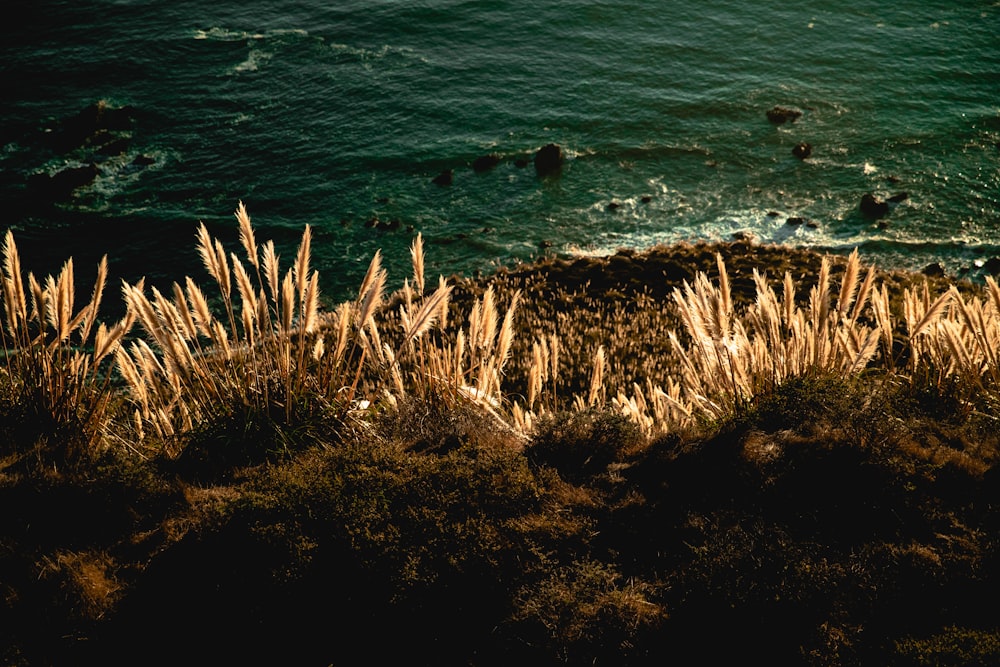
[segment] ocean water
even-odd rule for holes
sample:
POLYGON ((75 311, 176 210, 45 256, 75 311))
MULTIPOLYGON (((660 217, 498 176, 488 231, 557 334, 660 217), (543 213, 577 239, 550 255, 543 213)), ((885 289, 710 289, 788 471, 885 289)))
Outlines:
POLYGON ((200 221, 237 251, 234 209, 243 200, 261 239, 274 239, 287 265, 307 224, 314 228, 313 261, 327 297, 349 297, 378 248, 396 285, 409 275, 409 246, 416 232, 423 234, 430 276, 483 272, 546 254, 596 254, 686 240, 725 240, 747 232, 759 240, 845 253, 854 248, 879 266, 918 269, 937 261, 955 275, 981 276, 984 263, 1000 254, 1000 3, 995 0, 843 0, 712 0, 696 4, 659 0, 422 0, 258 2, 170 0, 36 1, 0 26, 0 227, 13 229, 25 267, 44 275, 73 255, 82 282, 101 255, 108 254, 113 277, 165 285, 185 275, 207 278, 195 253, 194 232, 200 221), (121 125, 79 139, 66 131, 75 115, 99 102, 127 117, 121 125), (562 146, 567 159, 558 175, 540 178, 529 161, 548 142, 562 146), (868 192, 894 201, 886 218, 862 216, 858 202, 868 192), (55 187, 60 174, 90 168, 93 179, 76 188, 55 187), (771 123, 765 113, 777 104, 802 112, 795 122, 771 123), (473 159, 493 152, 501 161, 482 174, 471 169, 473 159), (791 152, 802 141, 813 148, 804 161, 791 152), (454 170, 450 186, 432 182, 444 170, 454 170))

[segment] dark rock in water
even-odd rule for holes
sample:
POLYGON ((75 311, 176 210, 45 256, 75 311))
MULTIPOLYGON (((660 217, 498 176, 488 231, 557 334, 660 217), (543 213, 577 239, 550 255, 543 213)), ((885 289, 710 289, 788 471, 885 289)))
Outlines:
POLYGON ((619 202, 612 201, 607 204, 607 209, 610 210, 614 210, 618 209, 620 206, 619 202))
POLYGON ((544 146, 537 151, 534 157, 534 163, 536 171, 540 176, 545 176, 559 171, 564 161, 564 155, 561 147, 553 143, 544 146))
POLYGON ((752 231, 746 230, 737 230, 731 235, 734 240, 750 242, 754 242, 756 239, 756 237, 752 231))
POLYGON ((59 151, 68 151, 89 143, 101 132, 120 132, 132 129, 133 109, 128 106, 117 108, 108 106, 107 101, 101 100, 84 108, 80 112, 64 121, 53 137, 54 147, 59 151))
POLYGON ((945 270, 943 265, 938 262, 935 262, 928 265, 922 269, 921 273, 927 276, 936 277, 945 276, 945 270))
POLYGON ((147 166, 151 165, 155 163, 155 159, 151 157, 144 155, 138 155, 132 160, 131 164, 138 166, 147 166))
POLYGON ((908 199, 909 197, 908 193, 902 192, 888 198, 887 202, 899 203, 908 199))
POLYGON ((472 169, 479 174, 490 170, 497 166, 500 161, 500 157, 496 153, 478 157, 472 162, 472 169))
POLYGON ((365 221, 364 226, 367 228, 373 228, 380 224, 380 219, 376 216, 365 221))
POLYGON ((521 157, 515 160, 514 165, 519 168, 523 168, 527 167, 530 162, 529 159, 521 157))
POLYGON ((889 207, 888 203, 881 200, 871 193, 867 193, 862 196, 860 203, 860 210, 862 214, 869 218, 878 219, 883 217, 889 213, 889 207))
POLYGON ((790 217, 786 219, 786 224, 792 226, 798 226, 806 223, 806 219, 802 217, 794 216, 796 217, 790 217))
POLYGON ((768 211, 766 215, 769 217, 776 217, 780 216, 780 213, 776 211, 768 211))
POLYGON ((793 122, 802 116, 802 112, 795 109, 780 106, 776 106, 767 111, 767 117, 769 121, 775 124, 783 124, 786 122, 793 122))
POLYGON ((819 229, 819 225, 816 221, 810 220, 806 222, 806 227, 812 229, 819 229))
POLYGON ((394 219, 387 222, 385 221, 378 221, 375 225, 377 229, 384 231, 394 231, 400 228, 401 223, 398 219, 394 219))
POLYGON ((553 244, 552 243, 552 242, 547 240, 543 240, 539 242, 539 247, 543 249, 551 248, 553 244))
POLYGON ((440 186, 447 186, 452 184, 454 179, 454 170, 448 169, 443 171, 433 179, 433 183, 434 183, 440 186))
POLYGON ((68 199, 75 189, 92 183, 101 172, 97 164, 92 163, 79 167, 70 167, 62 170, 51 176, 43 173, 34 175, 28 178, 27 186, 40 196, 58 201, 68 199))
POLYGON ((983 265, 983 270, 991 275, 995 276, 1000 274, 1000 257, 994 256, 987 260, 983 265))
POLYGON ((811 154, 812 148, 810 144, 805 142, 802 142, 793 147, 792 151, 793 155, 801 160, 808 158, 811 154))
POLYGON ((130 144, 130 139, 126 137, 120 137, 103 144, 96 150, 97 154, 104 156, 116 156, 124 154, 127 150, 130 144))
POLYGON ((646 195, 641 197, 641 202, 644 204, 650 203, 652 201, 652 197, 648 195, 646 195))

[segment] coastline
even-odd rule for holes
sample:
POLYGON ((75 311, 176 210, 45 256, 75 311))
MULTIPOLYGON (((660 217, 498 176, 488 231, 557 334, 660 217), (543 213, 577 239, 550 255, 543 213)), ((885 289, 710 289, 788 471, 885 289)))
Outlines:
MULTIPOLYGON (((720 242, 700 241, 657 245, 645 250, 622 248, 610 255, 598 257, 585 256, 573 257, 546 256, 530 262, 520 262, 508 267, 502 267, 492 274, 474 278, 451 277, 455 283, 473 293, 486 284, 512 289, 546 284, 549 291, 566 293, 585 292, 591 297, 612 299, 646 293, 656 298, 663 298, 703 271, 713 278, 717 275, 716 253, 721 255, 727 268, 736 302, 750 302, 754 297, 753 269, 766 271, 769 282, 782 280, 787 270, 797 282, 808 281, 818 273, 824 256, 831 258, 831 277, 836 278, 843 270, 848 256, 775 243, 762 243, 746 240, 720 242)), ((954 284, 965 290, 975 290, 977 285, 966 279, 940 273, 881 267, 861 255, 863 266, 875 266, 877 277, 894 292, 924 280, 932 291, 954 284)))

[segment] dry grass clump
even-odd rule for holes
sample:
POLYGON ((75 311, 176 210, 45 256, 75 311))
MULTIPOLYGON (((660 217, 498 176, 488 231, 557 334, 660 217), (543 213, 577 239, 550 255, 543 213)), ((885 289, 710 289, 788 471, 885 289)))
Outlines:
POLYGON ((123 587, 116 577, 114 560, 107 553, 69 552, 59 552, 53 556, 44 558, 41 569, 40 579, 56 581, 70 605, 79 604, 73 611, 83 619, 96 621, 113 608, 123 587))
POLYGON ((527 456, 534 464, 552 467, 565 479, 577 483, 583 483, 593 476, 607 473, 609 466, 626 460, 644 445, 646 440, 638 425, 619 412, 608 410, 586 409, 570 412, 550 413, 540 418, 535 426, 531 446, 527 451, 527 456))
POLYGON ((975 297, 964 298, 954 286, 933 300, 926 289, 921 293, 910 291, 906 293, 903 304, 910 345, 909 369, 913 372, 923 369, 938 383, 953 377, 960 378, 978 390, 996 389, 1000 384, 1000 300, 1000 288, 993 276, 986 277, 986 299, 975 297))
POLYGON ((122 286, 127 309, 147 334, 117 354, 118 367, 137 406, 136 423, 141 428, 150 425, 161 440, 192 429, 198 423, 224 410, 243 410, 289 420, 306 394, 319 398, 344 386, 340 381, 360 351, 348 348, 351 327, 363 329, 367 312, 380 296, 378 257, 373 260, 369 275, 357 305, 350 305, 337 314, 343 319, 333 330, 338 334, 330 346, 333 352, 322 366, 310 367, 325 356, 326 342, 316 334, 319 324, 319 296, 318 273, 310 270, 311 229, 306 228, 293 266, 282 275, 272 241, 258 248, 245 207, 241 204, 236 214, 247 265, 233 253, 228 257, 220 241, 211 238, 203 224, 198 231, 198 250, 219 291, 224 313, 220 316, 213 313, 204 291, 189 277, 184 287, 174 282, 172 299, 154 288, 150 297, 145 294, 142 284, 122 286))
MULTIPOLYGON (((627 292, 594 284, 588 275, 580 284, 562 284, 554 275, 531 273, 527 275, 500 274, 488 283, 500 300, 509 300, 514 293, 521 294, 516 330, 503 386, 507 396, 527 412, 541 413, 571 409, 579 395, 585 404, 590 392, 593 361, 598 349, 604 347, 603 383, 607 386, 627 386, 674 373, 677 367, 667 340, 652 333, 680 326, 676 312, 649 290, 639 289, 627 292)), ((456 285, 456 307, 472 298, 476 288, 466 282, 456 285)))
POLYGON ((1 280, 4 323, 0 331, 3 359, 0 369, 0 409, 4 411, 7 444, 15 449, 32 448, 41 443, 53 449, 60 449, 63 462, 99 454, 113 396, 109 364, 134 320, 130 315, 110 327, 97 321, 107 275, 106 257, 100 261, 90 300, 81 308, 75 309, 76 290, 73 261, 69 259, 58 276, 50 275, 40 282, 32 273, 27 273, 27 285, 12 232, 7 231, 3 245, 3 275, 1 280))
MULTIPOLYGON (((718 418, 754 396, 772 389, 787 379, 812 373, 852 375, 865 368, 876 352, 882 329, 865 325, 860 320, 868 303, 874 278, 873 268, 859 283, 860 262, 856 250, 850 257, 835 304, 831 302, 828 259, 822 263, 817 284, 811 289, 807 308, 800 307, 795 301, 795 286, 790 274, 786 273, 780 300, 760 272, 753 273, 758 297, 743 318, 736 317, 726 269, 720 255, 718 259, 719 285, 713 288, 704 274, 700 274, 694 284, 674 291, 673 298, 681 314, 689 341, 686 347, 672 331, 668 336, 682 365, 683 398, 693 407, 718 418)), ((890 326, 887 320, 879 326, 890 326)))
POLYGON ((635 659, 642 649, 633 644, 637 631, 653 631, 666 617, 665 609, 648 599, 655 590, 654 586, 624 577, 611 566, 596 561, 577 561, 555 569, 546 578, 518 592, 513 622, 529 625, 530 630, 543 635, 537 639, 530 637, 529 641, 552 652, 547 658, 558 663, 571 664, 602 661, 619 662, 635 659))
MULTIPOLYGON (((387 335, 393 338, 401 338, 395 350, 387 346, 379 362, 392 380, 391 392, 385 394, 393 401, 400 397, 412 396, 422 399, 434 397, 452 404, 460 400, 472 401, 499 419, 504 402, 502 379, 511 354, 511 348, 514 337, 514 319, 520 297, 519 291, 514 293, 501 319, 494 291, 488 287, 480 299, 473 301, 466 326, 449 330, 448 296, 452 288, 441 281, 437 290, 425 299, 406 282, 397 300, 401 301, 397 313, 390 314, 384 321, 383 326, 391 327, 398 322, 397 330, 387 335), (422 336, 434 321, 441 323, 434 336, 422 336)), ((422 247, 419 234, 413 249, 422 247)), ((372 393, 378 392, 373 384, 372 393)))
MULTIPOLYGON (((447 326, 451 287, 442 279, 435 290, 425 293, 422 238, 418 235, 412 247, 413 288, 408 281, 395 300, 399 308, 386 315, 386 273, 376 252, 355 298, 327 312, 321 308, 318 273, 310 268, 311 230, 306 227, 292 267, 282 272, 273 242, 258 246, 248 213, 242 203, 236 211, 244 260, 230 252, 201 225, 198 231, 198 251, 215 284, 222 314, 213 313, 208 295, 189 277, 183 286, 175 282, 170 297, 155 289, 147 296, 141 283, 122 287, 128 311, 146 333, 115 356, 136 407, 135 424, 140 434, 150 427, 157 440, 167 442, 223 419, 221 429, 255 434, 293 432, 305 423, 320 421, 334 428, 381 401, 391 406, 407 395, 473 402, 494 415, 501 404, 500 379, 510 353, 517 294, 501 319, 491 290, 472 306, 467 327, 458 329, 448 344, 430 334, 447 326)), ((278 436, 277 449, 287 448, 290 442, 278 436)))
MULTIPOLYGON (((672 290, 672 301, 684 330, 647 329, 642 336, 669 340, 670 352, 664 366, 674 370, 657 378, 638 372, 630 383, 617 374, 609 384, 607 354, 601 345, 593 355, 590 388, 574 397, 576 409, 610 404, 632 418, 648 433, 688 428, 705 419, 718 420, 736 412, 792 378, 815 376, 851 377, 874 369, 916 385, 929 382, 939 387, 950 382, 965 386, 968 399, 995 396, 998 388, 997 352, 1000 335, 1000 290, 992 278, 987 279, 985 300, 974 294, 965 297, 954 284, 933 299, 927 284, 903 288, 899 300, 892 300, 887 284, 878 284, 874 267, 863 270, 856 250, 847 258, 836 290, 831 280, 831 258, 822 257, 816 284, 806 293, 786 271, 777 294, 757 267, 752 270, 756 298, 741 309, 736 306, 725 262, 716 254, 718 280, 714 285, 704 271, 672 290)), ((567 344, 551 337, 536 342, 529 374, 528 407, 544 412, 546 405, 537 401, 538 389, 548 383, 555 387, 549 350, 567 348, 567 344)), ((534 414, 528 409, 517 421, 530 426, 534 414)))

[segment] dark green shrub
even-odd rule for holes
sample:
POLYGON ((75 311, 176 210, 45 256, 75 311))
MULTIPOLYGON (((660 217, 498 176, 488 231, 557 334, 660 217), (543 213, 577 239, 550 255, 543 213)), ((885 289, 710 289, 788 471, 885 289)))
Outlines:
POLYGON ((541 419, 526 453, 530 461, 535 465, 553 467, 568 481, 581 482, 605 472, 610 464, 623 460, 626 455, 644 443, 645 438, 637 425, 622 414, 609 410, 589 409, 577 412, 563 412, 549 415, 541 419))
POLYGON ((647 649, 637 637, 656 629, 666 616, 663 608, 650 600, 655 587, 630 579, 626 580, 612 565, 589 560, 575 561, 567 566, 553 568, 542 580, 533 582, 518 591, 514 616, 515 630, 545 660, 568 664, 626 664, 647 649))
POLYGON ((318 442, 337 443, 346 428, 338 413, 319 396, 301 397, 288 411, 279 401, 267 406, 236 405, 229 408, 221 406, 216 414, 193 429, 185 438, 184 448, 176 459, 167 466, 187 480, 206 482, 226 479, 235 469, 279 460, 318 442))

